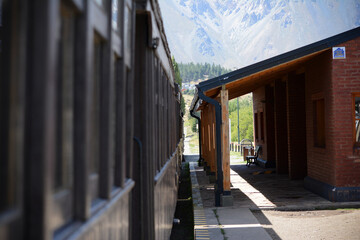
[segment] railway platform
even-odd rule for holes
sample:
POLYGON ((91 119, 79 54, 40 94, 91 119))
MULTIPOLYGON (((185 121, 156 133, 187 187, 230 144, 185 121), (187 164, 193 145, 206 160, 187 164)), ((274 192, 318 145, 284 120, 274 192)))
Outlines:
POLYGON ((252 212, 260 210, 278 210, 287 211, 344 208, 360 207, 360 202, 347 202, 337 203, 331 202, 303 188, 303 180, 289 180, 288 175, 279 175, 273 170, 264 169, 256 166, 246 167, 245 164, 231 164, 231 191, 234 198, 234 205, 230 207, 215 207, 213 184, 209 183, 209 179, 202 167, 198 167, 196 156, 185 156, 185 160, 190 163, 190 173, 192 182, 194 211, 194 223, 195 239, 203 240, 212 239, 272 239, 268 233, 261 225, 252 212))

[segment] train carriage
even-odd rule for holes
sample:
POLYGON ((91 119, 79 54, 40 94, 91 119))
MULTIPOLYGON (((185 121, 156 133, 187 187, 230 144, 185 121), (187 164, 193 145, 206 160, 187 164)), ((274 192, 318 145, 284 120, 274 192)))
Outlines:
POLYGON ((177 197, 178 175, 183 150, 182 137, 182 115, 180 107, 180 90, 175 82, 170 53, 166 40, 158 4, 156 0, 36 0, 32 1, 10 0, 0 0, 0 192, 0 239, 169 239, 177 197))

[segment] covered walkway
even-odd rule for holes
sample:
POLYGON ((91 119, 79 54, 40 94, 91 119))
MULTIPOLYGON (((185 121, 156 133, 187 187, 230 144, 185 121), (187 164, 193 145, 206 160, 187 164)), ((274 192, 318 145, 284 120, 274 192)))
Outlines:
MULTIPOLYGON (((246 167, 244 163, 239 165, 231 165, 231 173, 230 177, 231 181, 231 189, 235 208, 244 207, 248 208, 252 210, 263 209, 294 210, 305 210, 321 208, 326 208, 345 205, 345 206, 354 205, 360 206, 360 202, 346 203, 333 203, 305 189, 303 180, 289 180, 288 176, 284 174, 278 174, 272 169, 266 169, 256 166, 246 167)), ((204 207, 209 208, 215 207, 213 184, 209 180, 202 168, 198 167, 196 172, 200 191, 204 207)))
MULTIPOLYGON (((214 188, 215 194, 215 206, 225 206, 236 194, 233 189, 235 183, 231 178, 233 173, 230 169, 229 142, 229 124, 228 101, 248 93, 253 92, 254 141, 256 146, 261 146, 261 151, 257 163, 263 167, 276 169, 277 185, 284 179, 304 182, 305 187, 315 193, 331 201, 360 201, 360 147, 359 126, 360 80, 360 27, 266 60, 197 84, 197 90, 190 108, 192 114, 197 111, 202 112, 199 120, 200 152, 207 175, 216 180, 214 188)), ((282 198, 295 200, 304 197, 305 193, 290 197, 291 188, 285 190, 282 198)), ((265 179, 259 186, 265 191, 271 189, 270 179, 265 179)), ((242 171, 242 167, 231 170, 242 171)), ((281 198, 275 200, 281 203, 281 198)))

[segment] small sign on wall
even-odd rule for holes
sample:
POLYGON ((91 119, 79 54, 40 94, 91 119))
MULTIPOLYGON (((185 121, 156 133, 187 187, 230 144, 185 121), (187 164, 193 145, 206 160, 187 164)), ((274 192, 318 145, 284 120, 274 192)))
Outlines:
POLYGON ((333 59, 345 59, 346 57, 346 51, 345 47, 333 47, 332 49, 333 59))

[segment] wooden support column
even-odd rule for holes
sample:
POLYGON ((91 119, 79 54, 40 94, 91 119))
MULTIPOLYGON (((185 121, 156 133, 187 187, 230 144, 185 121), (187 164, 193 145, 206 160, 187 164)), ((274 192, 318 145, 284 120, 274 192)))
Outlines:
POLYGON ((206 105, 202 111, 202 118, 203 134, 204 138, 202 139, 203 149, 202 147, 203 151, 204 165, 205 171, 209 165, 208 153, 209 149, 208 144, 208 109, 206 105))
POLYGON ((210 109, 209 113, 210 125, 209 124, 210 132, 210 137, 209 135, 210 141, 210 169, 211 173, 216 173, 216 146, 216 142, 215 123, 215 108, 213 105, 209 105, 210 109))
POLYGON ((211 148, 210 129, 210 125, 211 121, 210 116, 210 108, 208 104, 206 114, 206 132, 205 136, 206 148, 207 166, 206 170, 208 174, 209 171, 210 173, 211 157, 211 148))
POLYGON ((223 87, 221 91, 221 98, 222 120, 222 124, 221 128, 222 134, 222 140, 221 138, 222 144, 221 143, 222 149, 222 157, 223 177, 223 187, 224 193, 226 192, 230 193, 231 192, 230 185, 230 159, 229 138, 229 124, 228 95, 228 90, 223 87))
POLYGON ((203 159, 203 163, 205 167, 206 166, 205 163, 206 163, 206 159, 205 155, 206 147, 205 130, 206 132, 205 124, 206 118, 204 114, 204 112, 202 109, 201 114, 201 136, 199 136, 201 139, 201 155, 203 159))
POLYGON ((211 123, 210 114, 210 109, 209 104, 206 108, 206 128, 205 132, 206 132, 205 136, 206 148, 206 153, 207 161, 206 159, 207 165, 207 170, 210 170, 211 159, 211 155, 210 142, 211 142, 210 135, 210 121, 211 123))

